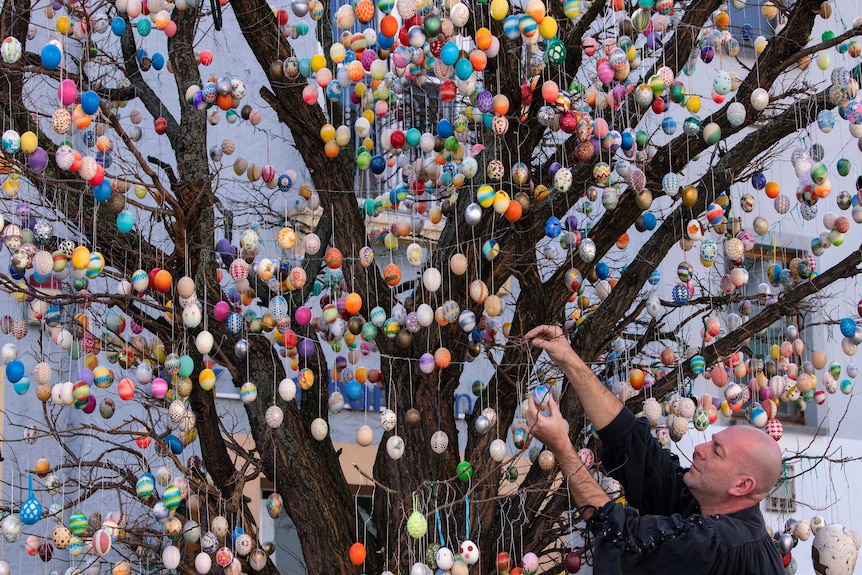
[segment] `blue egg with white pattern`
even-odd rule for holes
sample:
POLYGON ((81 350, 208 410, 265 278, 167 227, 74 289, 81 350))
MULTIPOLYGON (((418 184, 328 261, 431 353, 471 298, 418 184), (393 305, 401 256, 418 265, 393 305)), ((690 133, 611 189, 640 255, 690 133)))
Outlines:
POLYGON ((228 331, 232 334, 237 334, 241 332, 243 327, 243 320, 242 315, 237 312, 233 312, 228 316, 227 323, 227 327, 228 331))
POLYGON ((661 272, 657 269, 650 274, 648 280, 649 284, 653 286, 657 286, 661 281, 661 272))

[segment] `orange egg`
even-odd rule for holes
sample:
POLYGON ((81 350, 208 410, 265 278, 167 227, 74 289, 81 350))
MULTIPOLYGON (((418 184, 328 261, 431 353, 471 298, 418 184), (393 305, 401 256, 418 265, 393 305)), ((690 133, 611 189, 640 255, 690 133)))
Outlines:
POLYGON ((768 198, 773 199, 777 198, 780 193, 780 187, 778 183, 774 181, 771 181, 766 184, 765 191, 768 198))
POLYGON ((629 243, 629 237, 627 233, 623 233, 618 239, 615 244, 618 249, 626 249, 629 243))
POLYGON ((436 365, 441 369, 445 369, 450 365, 451 361, 451 354, 449 350, 444 347, 439 347, 435 352, 434 356, 436 365))
POLYGON ((366 548, 362 543, 356 542, 351 547, 349 551, 349 556, 352 563, 357 566, 361 565, 364 563, 366 556, 366 548))
POLYGON ((83 270, 87 268, 90 262, 91 255, 89 249, 85 246, 78 246, 73 250, 72 257, 72 265, 75 270, 83 270))
POLYGON ((335 140, 330 140, 325 143, 324 148, 325 153, 328 158, 333 159, 337 157, 340 150, 339 146, 335 140))
POLYGON ((401 271, 397 264, 391 263, 384 268, 383 278, 385 282, 392 287, 396 286, 400 283, 401 277, 401 271))
POLYGON ((51 466, 49 461, 44 458, 39 458, 35 464, 34 471, 41 477, 45 477, 50 470, 51 466))
POLYGON ((633 389, 637 391, 643 388, 645 376, 644 372, 641 369, 635 368, 630 371, 629 376, 629 382, 633 389))
POLYGON ((297 381, 300 388, 304 391, 309 389, 313 386, 314 382, 314 372, 310 369, 306 368, 301 370, 298 376, 297 381))
POLYGON ((83 160, 82 154, 76 150, 74 150, 74 159, 69 171, 74 173, 80 170, 83 160))
POLYGON ((216 99, 216 103, 219 108, 224 111, 228 110, 232 107, 233 101, 232 95, 228 93, 229 94, 221 94, 217 95, 216 99))
POLYGON ((161 269, 155 274, 154 278, 153 287, 158 291, 162 293, 167 293, 171 289, 172 283, 172 278, 171 274, 167 270, 161 269))
POLYGON ((358 294, 354 292, 349 294, 345 298, 344 305, 346 310, 349 314, 353 315, 359 312, 361 308, 362 304, 362 297, 358 294))
POLYGON ((477 48, 484 51, 488 50, 491 46, 493 37, 491 32, 487 27, 482 27, 477 30, 475 36, 475 40, 477 48))
POLYGON ((391 38, 395 36, 398 32, 398 21, 394 16, 390 15, 386 15, 381 19, 380 26, 380 33, 387 38, 391 38))
POLYGON ((523 213, 523 208, 521 204, 517 201, 511 201, 504 215, 507 220, 514 223, 520 219, 523 213))
POLYGON ((357 367, 354 373, 354 378, 362 384, 366 383, 368 376, 368 370, 366 366, 357 367))
POLYGON ((730 16, 725 12, 721 11, 714 15, 714 22, 716 26, 719 30, 723 31, 727 29, 730 23, 730 16))
POLYGON ((509 100, 505 95, 499 94, 494 96, 492 106, 492 111, 497 115, 503 116, 508 113, 509 109, 509 100))
POLYGON ((486 68, 487 64, 487 55, 482 51, 477 49, 472 51, 469 56, 469 59, 474 71, 478 72, 482 71, 486 68))

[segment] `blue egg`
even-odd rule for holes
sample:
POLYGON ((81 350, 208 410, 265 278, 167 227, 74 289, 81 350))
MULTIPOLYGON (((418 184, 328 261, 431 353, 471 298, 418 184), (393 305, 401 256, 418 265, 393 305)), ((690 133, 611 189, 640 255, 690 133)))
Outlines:
POLYGON ((450 121, 445 119, 443 119, 438 122, 437 127, 437 135, 442 138, 447 138, 453 135, 453 127, 450 121))
POLYGON ((363 391, 362 384, 357 380, 354 379, 349 381, 346 387, 346 395, 350 401, 356 401, 360 399, 363 391))
POLYGON ((16 359, 9 362, 6 367, 6 379, 13 384, 21 380, 24 375, 25 371, 24 364, 20 360, 16 359))
POLYGON ((152 22, 148 19, 139 19, 136 23, 136 27, 138 32, 140 36, 144 37, 148 36, 152 29, 152 22))
POLYGON ((122 233, 126 233, 130 232, 134 225, 135 221, 134 215, 131 211, 124 209, 117 216, 117 227, 122 233))
MULTIPOLYGON (((301 75, 305 78, 311 77, 313 71, 312 70, 310 62, 310 58, 306 57, 299 60, 299 70, 301 75)), ((347 62, 346 55, 344 62, 347 62)))
POLYGON ((676 131, 677 127, 677 123, 675 119, 670 116, 666 116, 663 120, 661 126, 664 133, 668 135, 672 135, 676 131))
POLYGON ((623 132, 621 135, 621 142, 620 147, 625 151, 631 150, 633 147, 635 142, 632 134, 628 132, 623 132))
POLYGON ((17 395, 23 395, 29 390, 30 386, 30 379, 28 375, 23 375, 19 381, 13 383, 13 388, 17 395))
POLYGON ((41 51, 41 58, 43 67, 48 70, 55 70, 59 65, 61 60, 62 54, 58 46, 49 43, 44 46, 41 51))
POLYGON ((518 16, 513 15, 509 15, 504 19, 503 28, 504 33, 508 38, 512 40, 516 40, 520 39, 520 33, 519 20, 518 16))
POLYGON ((606 279, 609 275, 609 268, 607 264, 603 262, 596 263, 595 270, 596 274, 599 279, 606 279))
POLYGON ((562 228, 561 221, 556 216, 552 216, 548 218, 545 224, 545 235, 551 238, 555 238, 559 236, 561 232, 562 228))
POLYGON ((86 90, 81 96, 81 105, 84 112, 91 115, 96 113, 99 109, 100 99, 97 93, 91 90, 86 90))
POLYGON ((457 62, 459 54, 458 46, 453 42, 446 42, 441 49, 440 58, 443 63, 447 66, 452 66, 457 62))
POLYGON ((93 187, 93 191, 94 197, 98 202, 106 202, 109 198, 111 194, 111 185, 109 181, 105 179, 98 185, 93 187))
POLYGON ((455 73, 457 77, 461 80, 467 80, 472 76, 473 72, 473 67, 471 63, 468 59, 462 58, 457 61, 455 65, 455 73))
POLYGON ((386 167, 386 162, 385 158, 381 155, 376 155, 371 158, 370 164, 370 168, 373 173, 377 175, 381 174, 385 171, 386 167))
POLYGON ((660 271, 656 268, 650 275, 648 280, 650 284, 654 286, 658 285, 661 281, 661 275, 660 271))
POLYGON ((646 230, 654 230, 657 225, 657 219, 654 213, 649 212, 645 212, 642 216, 642 224, 646 230))
POLYGON ((156 70, 162 70, 165 64, 165 58, 162 54, 157 52, 152 55, 151 60, 152 67, 156 70))
POLYGON ((113 34, 117 36, 122 36, 126 29, 125 21, 120 17, 118 16, 113 18, 111 25, 111 29, 113 34))
POLYGON ((855 333, 857 327, 855 321, 849 317, 844 317, 840 322, 840 330, 843 336, 848 337, 852 337, 855 333))
POLYGON ((181 454, 183 450, 183 446, 179 439, 174 434, 170 434, 165 437, 165 441, 173 454, 177 455, 181 454))

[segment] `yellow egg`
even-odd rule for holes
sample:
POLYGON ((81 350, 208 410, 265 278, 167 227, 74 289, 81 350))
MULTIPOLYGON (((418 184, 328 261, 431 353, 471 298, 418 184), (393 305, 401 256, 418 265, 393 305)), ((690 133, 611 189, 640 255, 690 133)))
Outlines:
POLYGON ((311 57, 310 64, 312 69, 315 73, 326 66, 326 58, 321 54, 317 54, 311 57))
POLYGON ((686 107, 689 112, 695 114, 699 112, 701 108, 701 101, 699 97, 695 95, 690 95, 686 101, 686 107))
POLYGON ((544 39, 549 40, 555 37, 558 31, 558 24, 554 18, 547 17, 542 19, 539 25, 539 33, 544 39))
POLYGON ((72 264, 74 269, 81 270, 86 269, 90 262, 90 257, 91 255, 89 249, 85 246, 79 246, 73 250, 72 257, 72 264))
POLYGON ((139 199, 143 199, 147 196, 147 191, 145 187, 141 185, 136 185, 134 186, 134 190, 135 196, 139 199))
POLYGON ((828 69, 830 65, 830 57, 829 53, 824 51, 819 54, 816 59, 817 66, 824 71, 828 69))
POLYGON ((490 6, 490 13, 492 18, 498 21, 502 20, 508 15, 509 11, 509 5, 508 0, 492 0, 490 6))
POLYGON ((38 137, 31 131, 27 131, 20 135, 20 142, 22 151, 28 154, 32 153, 38 145, 38 137))
POLYGON ((322 126, 320 130, 320 136, 323 142, 327 142, 335 139, 336 135, 335 127, 331 124, 326 123, 322 126))
POLYGON ((68 16, 63 15, 58 18, 56 22, 56 29, 59 33, 64 35, 68 34, 71 29, 71 22, 68 16))

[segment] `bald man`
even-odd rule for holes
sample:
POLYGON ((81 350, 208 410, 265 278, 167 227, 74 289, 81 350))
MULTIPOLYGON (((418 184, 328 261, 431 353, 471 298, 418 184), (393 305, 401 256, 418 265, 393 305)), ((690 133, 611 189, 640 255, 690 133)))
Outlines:
POLYGON ((569 491, 594 537, 594 572, 599 575, 671 573, 675 575, 713 574, 718 575, 783 575, 782 558, 766 530, 759 504, 776 483, 781 471, 781 452, 776 442, 760 430, 745 426, 729 427, 715 434, 712 441, 696 446, 690 470, 681 468, 677 458, 655 440, 645 417, 638 420, 594 374, 571 347, 561 329, 555 326, 539 326, 525 335, 530 344, 545 351, 551 360, 562 369, 603 442, 602 462, 605 469, 624 486, 626 499, 635 508, 614 504, 581 461, 567 434, 568 427, 552 397, 546 405, 537 406, 531 396, 526 416, 533 435, 553 451, 564 475, 568 478, 569 491))

